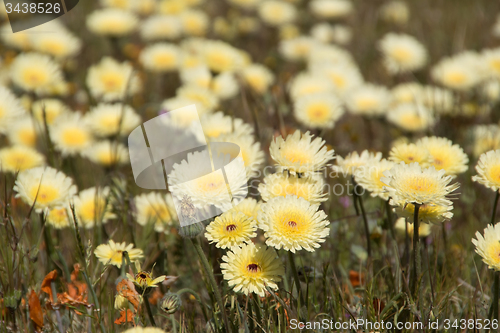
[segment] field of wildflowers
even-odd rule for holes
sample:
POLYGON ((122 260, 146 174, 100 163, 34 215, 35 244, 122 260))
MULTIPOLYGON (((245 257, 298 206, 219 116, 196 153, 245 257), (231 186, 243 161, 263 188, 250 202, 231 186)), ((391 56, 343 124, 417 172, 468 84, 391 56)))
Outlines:
POLYGON ((497 332, 500 327, 500 216, 497 212, 500 190, 500 2, 488 0, 118 0, 82 1, 62 17, 13 34, 10 21, 34 18, 39 12, 23 12, 23 1, 1 0, 0 15, 0 332, 176 332, 497 332), (135 167, 149 162, 155 160, 159 177, 144 178, 135 167), (157 136, 149 135, 154 123, 157 136))

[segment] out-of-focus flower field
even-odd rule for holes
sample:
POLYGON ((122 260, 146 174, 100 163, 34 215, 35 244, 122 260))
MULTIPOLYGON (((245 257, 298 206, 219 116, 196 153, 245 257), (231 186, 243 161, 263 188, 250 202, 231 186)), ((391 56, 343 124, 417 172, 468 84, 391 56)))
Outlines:
POLYGON ((500 214, 496 214, 500 187, 500 4, 496 1, 412 0, 83 0, 63 17, 14 34, 8 21, 25 15, 6 0, 0 6, 0 332, 300 332, 391 332, 479 332, 498 331, 500 278, 500 214), (166 146, 175 144, 175 133, 188 133, 212 151, 192 151, 167 174, 167 190, 147 190, 135 183, 128 136, 144 122, 167 114, 173 132, 164 133, 166 146), (241 153, 227 159, 242 160, 242 172, 228 165, 223 173, 205 174, 202 167, 221 143, 236 143, 241 153), (210 206, 220 212, 200 222, 195 212, 210 206), (199 117, 188 111, 172 112, 194 104, 199 117), (368 324, 354 327, 341 324, 363 320, 368 324))

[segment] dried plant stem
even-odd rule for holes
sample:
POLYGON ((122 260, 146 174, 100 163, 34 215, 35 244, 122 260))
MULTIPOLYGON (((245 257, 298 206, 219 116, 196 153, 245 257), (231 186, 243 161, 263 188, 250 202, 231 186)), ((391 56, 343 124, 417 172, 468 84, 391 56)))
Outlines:
POLYGON ((193 238, 191 240, 194 247, 199 257, 201 263, 207 275, 213 291, 215 297, 221 312, 224 322, 226 329, 230 328, 229 327, 227 317, 225 311, 224 306, 221 295, 214 276, 212 268, 209 263, 204 253, 198 238, 193 238))
POLYGON ((287 251, 289 263, 292 271, 292 275, 294 279, 298 295, 299 295, 300 302, 301 304, 299 305, 303 305, 305 304, 302 292, 299 278, 297 269, 296 268, 293 252, 287 251))

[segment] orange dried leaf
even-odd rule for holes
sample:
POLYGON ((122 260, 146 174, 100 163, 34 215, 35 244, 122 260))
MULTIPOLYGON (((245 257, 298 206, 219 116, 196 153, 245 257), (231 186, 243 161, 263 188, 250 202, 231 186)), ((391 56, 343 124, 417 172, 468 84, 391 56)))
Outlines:
POLYGON ((131 310, 127 309, 128 310, 121 310, 120 313, 120 317, 117 319, 116 319, 114 323, 118 325, 119 325, 130 322, 130 323, 134 323, 134 314, 131 310))
POLYGON ((51 302, 55 302, 54 301, 52 293, 51 284, 57 277, 57 270, 54 270, 47 274, 42 282, 41 288, 41 292, 42 291, 49 295, 50 299, 51 302))
POLYGON ((37 328, 42 328, 43 326, 43 314, 39 298, 35 291, 33 289, 29 297, 29 311, 30 319, 33 321, 37 328))
POLYGON ((80 263, 79 265, 78 263, 73 266, 74 268, 73 272, 71 274, 71 281, 74 282, 76 281, 79 274, 81 268, 80 263))
POLYGON ((149 299, 148 299, 150 304, 155 306, 157 305, 159 300, 163 297, 163 293, 158 289, 160 288, 155 288, 155 289, 150 297, 149 295, 149 299))
POLYGON ((140 302, 140 296, 135 289, 135 288, 132 282, 127 279, 122 279, 118 284, 116 288, 117 288, 117 290, 118 294, 126 298, 134 307, 137 310, 139 306, 140 302))
POLYGON ((351 270, 349 272, 349 279, 351 284, 354 289, 362 284, 364 284, 364 274, 362 274, 360 275, 357 271, 351 270))

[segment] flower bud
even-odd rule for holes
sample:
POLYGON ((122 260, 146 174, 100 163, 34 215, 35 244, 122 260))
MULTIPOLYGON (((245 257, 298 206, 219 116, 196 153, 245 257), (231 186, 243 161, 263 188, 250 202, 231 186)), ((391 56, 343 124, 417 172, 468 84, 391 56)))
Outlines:
POLYGON ((165 294, 161 300, 160 305, 161 310, 168 314, 172 314, 176 312, 180 307, 182 304, 182 302, 178 294, 168 292, 170 293, 165 294))
POLYGON ((197 222, 186 226, 181 226, 179 232, 180 235, 185 238, 189 238, 191 239, 196 237, 200 235, 204 232, 205 228, 203 223, 201 222, 197 222))

